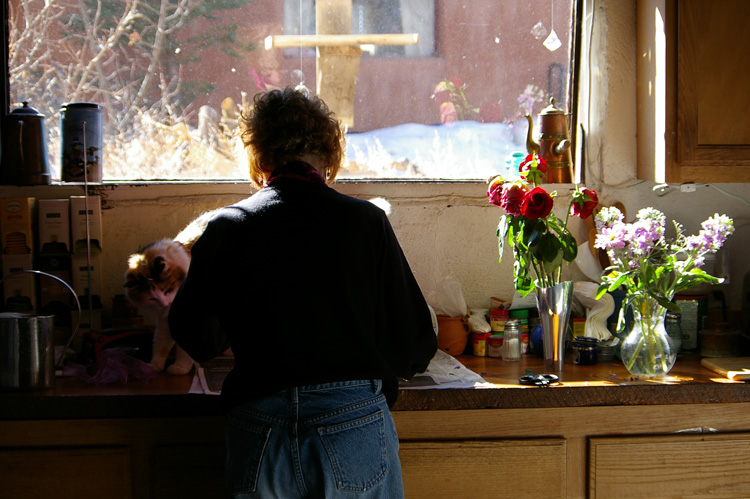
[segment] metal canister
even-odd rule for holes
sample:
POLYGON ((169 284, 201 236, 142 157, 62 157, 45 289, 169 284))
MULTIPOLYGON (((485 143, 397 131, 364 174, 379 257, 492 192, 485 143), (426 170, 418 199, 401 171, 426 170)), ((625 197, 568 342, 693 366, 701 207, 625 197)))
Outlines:
POLYGON ((100 104, 85 102, 66 103, 60 108, 61 152, 61 177, 64 182, 87 182, 100 183, 102 179, 102 157, 103 141, 102 108, 100 104))

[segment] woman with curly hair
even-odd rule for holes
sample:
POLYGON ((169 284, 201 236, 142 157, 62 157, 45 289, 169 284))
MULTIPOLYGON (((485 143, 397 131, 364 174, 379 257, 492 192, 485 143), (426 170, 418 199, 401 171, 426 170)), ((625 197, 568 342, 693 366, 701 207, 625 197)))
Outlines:
POLYGON ((174 338, 198 363, 222 353, 228 338, 236 363, 223 385, 222 398, 227 410, 227 485, 233 498, 316 498, 320 497, 397 498, 403 495, 397 436, 390 410, 397 396, 399 378, 407 379, 426 369, 438 346, 429 310, 385 213, 372 203, 343 195, 330 187, 344 159, 344 134, 338 121, 322 100, 303 90, 288 88, 256 95, 253 107, 242 115, 239 129, 249 157, 251 181, 260 189, 247 199, 218 211, 193 247, 190 270, 172 305, 168 321, 174 338))

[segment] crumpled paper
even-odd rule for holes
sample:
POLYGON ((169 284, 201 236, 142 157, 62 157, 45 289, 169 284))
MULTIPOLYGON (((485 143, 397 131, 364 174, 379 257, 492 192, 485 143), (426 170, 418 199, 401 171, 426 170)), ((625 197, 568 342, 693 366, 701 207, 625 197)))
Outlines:
POLYGON ((607 320, 614 311, 615 307, 614 299, 609 293, 605 293, 599 300, 595 298, 600 284, 582 281, 575 283, 573 292, 574 296, 587 310, 585 325, 585 336, 592 337, 601 340, 606 340, 611 339, 612 335, 607 326, 607 320))
POLYGON ((69 363, 62 367, 63 375, 75 377, 84 381, 98 385, 114 383, 126 383, 131 376, 140 382, 147 383, 156 377, 157 373, 150 365, 114 348, 102 350, 96 373, 90 376, 85 366, 75 363, 69 363))

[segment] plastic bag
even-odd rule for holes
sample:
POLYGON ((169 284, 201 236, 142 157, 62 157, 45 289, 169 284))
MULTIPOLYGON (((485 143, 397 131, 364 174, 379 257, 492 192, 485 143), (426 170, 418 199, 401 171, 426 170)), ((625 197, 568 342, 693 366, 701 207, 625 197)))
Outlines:
POLYGON ((452 317, 464 317, 468 315, 466 302, 459 282, 457 278, 451 276, 440 281, 437 286, 436 293, 436 308, 438 313, 452 317))
POLYGON ((487 321, 485 317, 486 310, 480 310, 478 311, 472 311, 470 316, 468 320, 471 326, 473 332, 482 333, 486 333, 491 332, 491 326, 487 321))
POLYGON ((96 373, 92 377, 83 365, 72 363, 63 366, 63 374, 75 377, 84 381, 98 385, 113 383, 127 383, 129 377, 132 377, 139 381, 146 383, 156 377, 157 373, 150 365, 126 354, 116 349, 103 349, 96 373))

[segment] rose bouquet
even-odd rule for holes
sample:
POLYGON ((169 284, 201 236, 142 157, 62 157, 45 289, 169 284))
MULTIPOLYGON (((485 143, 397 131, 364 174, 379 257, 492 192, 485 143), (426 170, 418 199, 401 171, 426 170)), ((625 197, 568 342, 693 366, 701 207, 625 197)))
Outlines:
POLYGON ((566 226, 571 215, 584 219, 591 215, 598 202, 598 197, 595 191, 577 185, 573 194, 564 221, 557 217, 552 211, 557 194, 554 190, 551 194, 539 185, 544 182, 547 169, 546 161, 535 153, 528 156, 519 166, 520 180, 512 180, 497 176, 490 178, 487 192, 490 203, 505 209, 505 214, 500 217, 497 232, 500 262, 502 258, 505 241, 511 246, 514 256, 514 287, 524 297, 537 288, 548 288, 561 283, 563 261, 570 262, 576 258, 578 249, 576 241, 566 226))
POLYGON ((665 374, 672 368, 676 354, 662 330, 666 309, 680 311, 672 299, 676 293, 701 283, 717 284, 723 280, 706 273, 702 268, 706 254, 717 252, 734 230, 733 221, 725 215, 714 215, 702 223, 702 228, 697 235, 686 236, 681 225, 673 221, 676 234, 671 240, 665 236, 665 215, 652 207, 641 209, 633 223, 625 223, 621 212, 616 207, 603 208, 596 216, 597 237, 595 247, 606 250, 613 265, 604 270, 597 297, 624 287, 628 293, 621 306, 617 330, 622 333, 626 326, 624 318, 628 307, 632 308, 634 320, 633 328, 623 342, 621 356, 626 368, 634 374, 651 376, 665 374))

